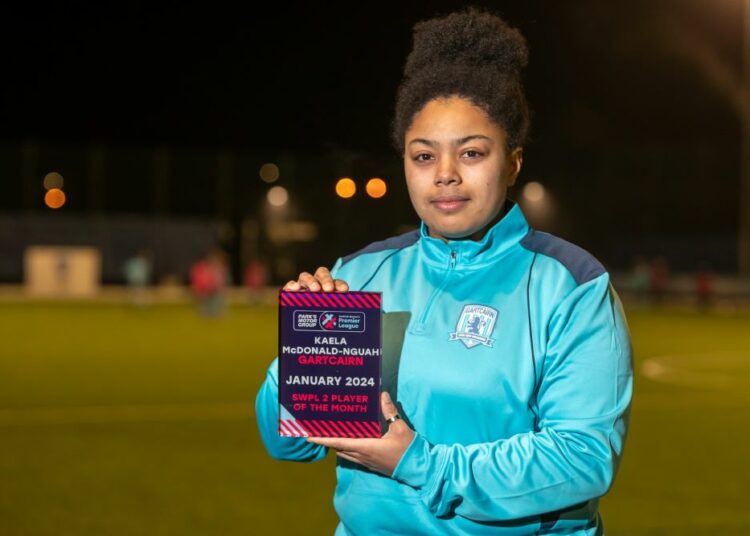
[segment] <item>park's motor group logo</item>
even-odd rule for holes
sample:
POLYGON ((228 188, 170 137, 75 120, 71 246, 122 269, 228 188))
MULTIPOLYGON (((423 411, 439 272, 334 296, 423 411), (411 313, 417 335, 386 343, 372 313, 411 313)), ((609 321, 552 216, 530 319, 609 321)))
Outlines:
POLYGON ((456 325, 456 331, 450 334, 449 340, 460 340, 468 349, 481 344, 491 348, 495 340, 490 338, 494 328, 499 311, 487 306, 471 304, 473 305, 465 305, 456 325))
POLYGON ((294 322, 293 326, 296 331, 315 331, 338 332, 364 332, 365 326, 365 314, 361 312, 316 311, 305 310, 301 311, 294 311, 294 322))

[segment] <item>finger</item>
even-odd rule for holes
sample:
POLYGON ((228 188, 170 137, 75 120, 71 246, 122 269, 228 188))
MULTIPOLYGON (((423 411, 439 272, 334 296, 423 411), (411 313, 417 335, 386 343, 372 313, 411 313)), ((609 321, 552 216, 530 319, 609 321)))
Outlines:
POLYGON ((349 453, 344 451, 338 451, 337 450, 336 455, 337 456, 348 461, 359 464, 363 464, 361 460, 353 456, 349 453))
POLYGON ((299 282, 302 287, 314 292, 319 291, 320 289, 320 285, 313 275, 307 272, 304 272, 299 275, 299 282))
POLYGON ((335 288, 335 290, 341 292, 345 292, 349 290, 349 286, 345 281, 340 279, 336 279, 334 282, 335 288))
POLYGON ((355 452, 359 450, 358 447, 362 445, 358 440, 343 438, 333 438, 311 437, 306 441, 338 450, 355 452))
POLYGON ((286 291, 297 291, 301 289, 301 288, 300 284, 296 281, 294 280, 290 280, 284 285, 283 290, 286 291))
POLYGON ((312 443, 330 448, 338 449, 339 448, 337 439, 317 437, 308 437, 306 440, 307 442, 312 443))
POLYGON ((315 278, 319 281, 321 285, 323 290, 327 292, 332 292, 334 289, 334 282, 332 277, 329 271, 326 267, 319 267, 315 273, 315 278))
POLYGON ((381 393, 381 408, 383 415, 386 420, 395 416, 398 416, 398 410, 397 408, 391 399, 389 394, 386 390, 381 393))

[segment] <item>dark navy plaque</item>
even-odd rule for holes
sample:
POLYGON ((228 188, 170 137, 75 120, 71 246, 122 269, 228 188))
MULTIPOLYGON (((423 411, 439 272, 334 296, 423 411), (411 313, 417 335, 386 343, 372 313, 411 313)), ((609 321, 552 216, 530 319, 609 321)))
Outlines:
POLYGON ((293 292, 279 291, 279 435, 289 437, 381 437, 379 392, 381 388, 381 292, 293 292))

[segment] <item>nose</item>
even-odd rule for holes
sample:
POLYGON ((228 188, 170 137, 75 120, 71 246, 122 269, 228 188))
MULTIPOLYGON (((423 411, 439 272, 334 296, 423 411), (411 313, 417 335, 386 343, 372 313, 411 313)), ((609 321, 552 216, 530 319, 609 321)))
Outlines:
POLYGON ((457 168, 456 163, 453 158, 447 157, 443 157, 438 160, 435 170, 435 179, 434 181, 435 185, 442 185, 459 184, 461 181, 457 168))

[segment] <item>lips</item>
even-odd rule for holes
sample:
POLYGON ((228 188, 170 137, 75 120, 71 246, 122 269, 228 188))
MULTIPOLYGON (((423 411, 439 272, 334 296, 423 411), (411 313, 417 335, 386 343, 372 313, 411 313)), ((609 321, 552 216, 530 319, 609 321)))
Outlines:
POLYGON ((465 206, 468 203, 469 199, 463 196, 452 195, 450 196, 440 196, 431 200, 431 204, 441 211, 448 212, 454 212, 459 210, 465 206))

